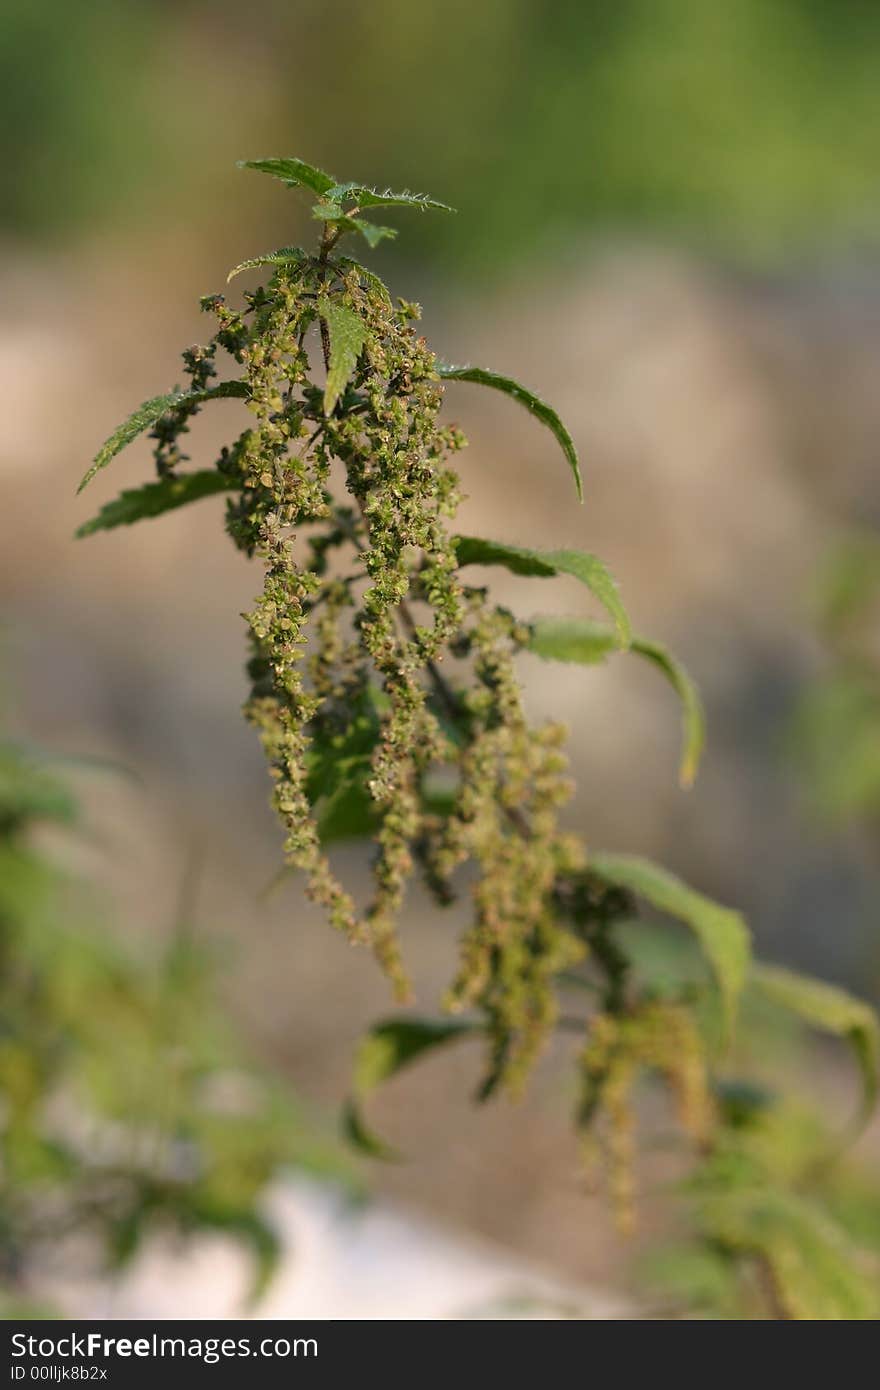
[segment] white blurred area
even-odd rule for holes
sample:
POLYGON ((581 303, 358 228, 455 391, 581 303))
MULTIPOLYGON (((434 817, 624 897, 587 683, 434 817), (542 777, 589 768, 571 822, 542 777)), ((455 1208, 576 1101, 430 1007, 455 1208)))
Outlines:
POLYGON ((283 1244, 281 1260, 265 1295, 254 1308, 246 1306, 251 1269, 241 1248, 227 1238, 201 1238, 173 1243, 154 1239, 124 1274, 110 1279, 69 1283, 62 1277, 47 1278, 41 1290, 70 1317, 145 1320, 251 1318, 255 1319, 434 1320, 474 1318, 577 1319, 617 1319, 627 1316, 625 1302, 609 1295, 555 1280, 538 1267, 488 1242, 460 1235, 384 1202, 352 1205, 327 1187, 305 1180, 288 1180, 275 1186, 266 1205, 283 1244))

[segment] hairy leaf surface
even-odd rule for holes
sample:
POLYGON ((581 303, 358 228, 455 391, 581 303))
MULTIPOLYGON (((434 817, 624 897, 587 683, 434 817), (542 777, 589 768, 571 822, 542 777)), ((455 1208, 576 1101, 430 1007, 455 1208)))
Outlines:
POLYGON ((227 283, 240 274, 250 269, 268 266, 296 265, 304 262, 309 259, 308 253, 301 248, 292 246, 282 248, 249 258, 232 268, 227 277, 227 283))
POLYGON ((336 183, 335 178, 326 172, 297 158, 273 158, 249 161, 237 161, 238 167, 266 173, 280 180, 289 186, 300 186, 308 188, 320 196, 324 196, 336 183))
POLYGON ((108 530, 158 516, 205 497, 239 488, 241 483, 213 469, 176 475, 152 482, 136 489, 125 490, 117 497, 106 503, 94 517, 80 526, 75 532, 76 538, 83 538, 102 530, 108 530))
POLYGON ((366 339, 366 326, 362 318, 344 305, 328 299, 321 299, 317 308, 328 329, 330 344, 330 362, 324 396, 324 409, 326 414, 331 414, 339 397, 344 390, 355 369, 357 361, 366 339))
POLYGON ((122 423, 104 443, 80 483, 77 492, 82 492, 96 474, 109 464, 123 449, 142 433, 150 428, 169 411, 183 405, 199 406, 209 401, 226 397, 244 398, 249 394, 245 381, 233 380, 197 391, 175 390, 144 402, 127 420, 122 423))
POLYGON ((326 190, 326 196, 329 201, 341 203, 344 199, 352 199, 360 207, 410 207, 424 211, 429 209, 450 212, 455 211, 451 207, 424 194, 407 191, 397 192, 386 190, 382 192, 354 182, 340 183, 326 190))

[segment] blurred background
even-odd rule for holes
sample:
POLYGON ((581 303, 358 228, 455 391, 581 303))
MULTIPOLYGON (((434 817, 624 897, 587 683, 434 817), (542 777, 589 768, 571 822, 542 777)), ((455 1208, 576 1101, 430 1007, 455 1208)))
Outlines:
MULTIPOLYGON (((709 752, 693 792, 676 788, 677 707, 650 671, 623 659, 595 673, 523 663, 531 702, 569 722, 580 791, 570 817, 592 846, 647 853, 748 915, 760 952, 877 997, 880 771, 876 686, 845 766, 834 742, 854 730, 853 700, 816 697, 841 675, 818 601, 830 550, 855 531, 866 546, 880 520, 880 83, 880 10, 859 0, 482 0, 482 4, 325 0, 4 1, 0 60, 1 230, 0 360, 7 402, 0 456, 3 733, 82 760, 107 759, 135 776, 80 767, 72 772, 86 830, 57 851, 101 892, 108 928, 137 950, 165 949, 175 929, 182 882, 195 882, 188 911, 201 939, 222 951, 216 989, 250 1053, 311 1105, 333 1110, 346 1088, 354 1040, 389 1001, 376 972, 317 921, 292 884, 265 896, 279 857, 261 752, 238 714, 244 693, 242 612, 259 583, 222 535, 220 501, 82 543, 72 533, 107 498, 146 475, 148 443, 137 443, 80 500, 74 487, 102 439, 137 403, 180 380, 179 351, 205 333, 197 305, 244 256, 312 237, 307 199, 234 166, 237 159, 294 153, 345 178, 426 191, 458 208, 455 218, 399 214, 399 239, 372 260, 398 293, 423 303, 426 335, 447 360, 479 362, 523 379, 560 408, 582 453, 587 505, 577 508, 553 441, 500 397, 456 387, 447 407, 469 436, 461 530, 535 546, 571 544, 598 551, 615 572, 638 628, 673 645, 702 687, 709 718, 709 752)), ((622 1287, 627 1263, 601 1202, 584 1200, 570 1133, 567 1070, 551 1056, 523 1106, 474 1111, 468 1100, 478 1063, 465 1049, 391 1085, 377 1105, 385 1130, 411 1161, 370 1175, 372 1189, 529 1256, 566 1278, 622 1287)), ((430 1011, 446 976, 455 926, 412 897, 406 936, 422 1005, 430 1011)), ((517 611, 584 611, 581 595, 563 579, 542 590, 508 576, 498 587, 517 611)), ((191 452, 207 463, 223 438, 232 402, 197 422, 191 452)), ((860 681, 877 653, 870 627, 857 657, 860 681)))

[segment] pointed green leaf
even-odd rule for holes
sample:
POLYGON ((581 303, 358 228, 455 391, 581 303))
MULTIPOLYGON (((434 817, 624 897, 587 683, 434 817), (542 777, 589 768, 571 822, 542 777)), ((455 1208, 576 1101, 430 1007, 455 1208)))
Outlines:
MULTIPOLYGON (((620 647, 620 640, 611 629, 589 620, 575 619, 539 618, 531 623, 527 649, 542 658, 587 664, 598 664, 620 647)), ((705 719, 699 693, 687 671, 664 646, 633 634, 628 649, 648 660, 664 674, 679 696, 682 704, 682 752, 679 773, 681 785, 687 787, 693 783, 705 741, 705 719)))
POLYGON ((353 1100, 349 1099, 343 1105, 340 1127, 343 1137, 353 1148, 369 1158, 387 1162, 398 1162, 399 1154, 368 1127, 360 1110, 353 1100))
POLYGON ((437 363, 437 372, 442 379, 464 381, 482 385, 501 391, 515 399, 551 430, 560 445, 572 471, 579 500, 583 501, 583 489, 577 452, 572 438, 556 411, 531 391, 513 379, 482 368, 468 365, 458 366, 450 364, 437 363))
POLYGON ((430 209, 451 212, 455 211, 451 207, 426 195, 407 191, 395 192, 388 190, 381 192, 353 182, 334 185, 325 192, 328 200, 339 203, 346 199, 351 199, 360 207, 388 206, 393 207, 413 207, 423 211, 430 209))
POLYGON ((874 1106, 880 1084, 880 1024, 876 1013, 870 1005, 837 986, 807 977, 784 968, 756 963, 750 976, 755 985, 772 1002, 794 1014, 809 1026, 849 1041, 862 1071, 864 1086, 863 1118, 867 1118, 874 1106))
POLYGON ((330 341, 330 362, 325 390, 324 403, 325 414, 331 414, 339 397, 354 372, 358 358, 366 340, 367 330, 363 319, 345 305, 329 299, 321 299, 318 304, 318 310, 327 327, 330 341))
POLYGON ((502 565, 514 573, 527 576, 553 576, 561 574, 571 575, 585 584, 606 609, 616 626, 620 648, 628 647, 632 637, 630 621, 620 596, 616 582, 602 561, 588 552, 564 549, 551 551, 537 551, 473 537, 457 537, 454 542, 459 565, 475 564, 502 565))
POLYGON ((289 186, 300 186, 307 187, 320 196, 324 195, 337 183, 333 176, 318 168, 296 158, 271 158, 251 161, 237 161, 237 167, 266 173, 277 178, 289 186))
POLYGON ((344 232, 353 232, 361 234, 372 249, 384 239, 393 239, 398 235, 395 228, 379 225, 360 217, 352 217, 344 214, 338 204, 322 203, 312 208, 315 219, 332 224, 344 232))
POLYGON ((198 391, 176 390, 144 402, 104 443, 78 486, 77 493, 82 492, 97 473, 105 467, 130 443, 142 433, 153 426, 166 413, 181 406, 192 406, 197 408, 210 400, 228 397, 245 398, 248 394, 248 387, 244 381, 232 380, 198 391))
POLYGON ((77 538, 84 538, 97 532, 135 523, 142 519, 156 517, 204 497, 240 488, 240 482, 221 473, 216 469, 191 473, 174 475, 131 490, 125 490, 116 498, 105 504, 95 516, 79 527, 75 533, 77 538))
POLYGON ((585 664, 600 664, 612 653, 620 649, 620 644, 614 631, 606 625, 586 620, 558 618, 542 618, 534 621, 530 626, 530 634, 527 649, 544 659, 585 664))
POLYGON ((590 868, 601 878, 614 885, 628 889, 642 897, 654 907, 688 925, 694 933, 711 965, 719 988, 728 1035, 734 1021, 738 1002, 745 980, 751 953, 750 933, 740 914, 715 902, 692 889, 677 877, 648 860, 635 856, 602 852, 590 856, 590 868))
POLYGON ((353 1094, 345 1109, 344 1125, 348 1138, 358 1147, 376 1157, 393 1157, 393 1151, 366 1126, 361 1113, 363 1102, 382 1082, 396 1074, 425 1053, 454 1040, 483 1030, 483 1024, 463 1020, 427 1019, 416 1017, 403 1017, 384 1020, 373 1026, 359 1044, 355 1059, 353 1077, 353 1094))
POLYGON ((633 637, 631 649, 655 665, 667 678, 681 699, 683 733, 681 762, 679 772, 681 786, 690 787, 695 778, 705 742, 705 717, 699 691, 685 668, 663 645, 641 637, 633 637))
POLYGON ((231 269, 227 277, 227 283, 241 273, 251 269, 271 265, 276 266, 301 264, 309 259, 308 254, 300 247, 285 247, 247 259, 231 269))

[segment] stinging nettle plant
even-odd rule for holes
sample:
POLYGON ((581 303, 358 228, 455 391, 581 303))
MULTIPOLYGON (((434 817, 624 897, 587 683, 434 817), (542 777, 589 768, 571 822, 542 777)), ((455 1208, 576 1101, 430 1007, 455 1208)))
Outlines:
MULTIPOLYGON (((531 724, 524 710, 516 663, 521 654, 591 665, 627 649, 655 664, 682 698, 684 730, 681 781, 687 786, 696 772, 704 735, 700 700, 686 672, 664 647, 634 634, 616 584, 597 556, 574 550, 538 551, 454 531, 461 482, 454 463, 466 439, 440 416, 445 383, 470 382, 507 393, 553 432, 580 498, 581 480, 575 445, 556 411, 519 383, 486 369, 440 363, 416 329, 419 307, 392 297, 376 274, 338 250, 343 236, 360 234, 371 248, 394 232, 363 214, 393 208, 450 211, 427 196, 344 183, 297 159, 269 159, 243 165, 313 193, 321 234, 315 253, 291 246, 244 261, 229 276, 262 267, 269 277, 235 309, 219 294, 200 301, 217 326, 209 341, 182 354, 189 385, 148 401, 106 441, 80 487, 145 430, 155 441, 156 480, 123 493, 79 529, 80 536, 150 518, 212 494, 227 493, 226 530, 237 548, 263 565, 263 589, 247 616, 251 691, 244 711, 266 750, 286 858, 335 927, 373 951, 401 1002, 411 993, 397 925, 408 881, 419 875, 440 905, 449 904, 468 881, 474 908, 440 1020, 397 1016, 376 1026, 359 1051, 348 1121, 351 1136, 375 1153, 385 1148, 366 1127, 361 1104, 372 1086, 433 1047, 458 1037, 483 1036, 487 1048, 482 1098, 503 1087, 516 1094, 555 1027, 579 1030, 580 1128, 610 1159, 615 1203, 624 1217, 630 1205, 633 1089, 644 1069, 667 1079, 685 1126, 705 1153, 719 1113, 710 1078, 711 1058, 730 1031, 750 966, 748 931, 738 914, 711 902, 656 866, 632 856, 590 853, 558 821, 571 792, 560 724, 531 724), (706 1026, 686 989, 675 998, 643 981, 620 928, 634 917, 638 900, 690 927, 710 967, 717 1026, 706 1026), (526 576, 573 575, 604 608, 607 620, 544 618, 527 622, 492 601, 473 569, 495 566, 526 576), (206 471, 185 471, 181 440, 202 405, 227 396, 242 400, 250 423, 206 471), (369 837, 375 846, 371 897, 359 904, 332 868, 327 848, 342 838, 369 837), (232 374, 216 380, 224 356, 232 374)), ((859 1032, 861 1049, 873 1077, 875 1034, 859 1032)))

